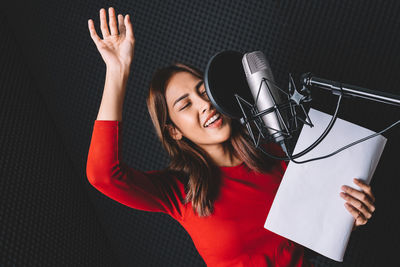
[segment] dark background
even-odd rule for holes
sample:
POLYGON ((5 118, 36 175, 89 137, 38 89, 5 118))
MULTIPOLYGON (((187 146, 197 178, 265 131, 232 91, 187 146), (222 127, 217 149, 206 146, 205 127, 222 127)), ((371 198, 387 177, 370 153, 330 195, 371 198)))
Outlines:
MULTIPOLYGON (((287 88, 288 72, 298 74, 310 71, 321 77, 395 94, 399 94, 398 75, 400 68, 399 1, 196 1, 16 1, 1 6, 0 15, 0 102, 1 125, 0 142, 0 266, 205 266, 184 228, 166 214, 148 212, 131 209, 103 195, 88 183, 86 176, 86 161, 93 125, 96 118, 104 86, 105 66, 89 34, 87 20, 92 17, 99 35, 99 8, 113 6, 117 13, 131 14, 136 40, 134 59, 125 100, 123 117, 124 125, 124 161, 131 166, 143 170, 162 169, 168 162, 168 158, 157 139, 147 111, 145 100, 151 76, 155 69, 177 60, 192 64, 204 70, 209 58, 220 50, 236 50, 242 52, 262 50, 269 60, 277 82, 283 88, 287 88)), ((352 234, 343 263, 339 263, 309 251, 309 256, 316 266, 387 266, 398 261, 400 231, 398 227, 398 210, 400 187, 397 151, 399 147, 399 127, 384 134, 388 141, 371 183, 376 199, 376 210, 371 220, 352 234)), ((380 130, 399 119, 399 108, 357 99, 344 99, 338 117, 376 131, 380 130)), ((332 115, 337 97, 315 90, 313 107, 332 115)))

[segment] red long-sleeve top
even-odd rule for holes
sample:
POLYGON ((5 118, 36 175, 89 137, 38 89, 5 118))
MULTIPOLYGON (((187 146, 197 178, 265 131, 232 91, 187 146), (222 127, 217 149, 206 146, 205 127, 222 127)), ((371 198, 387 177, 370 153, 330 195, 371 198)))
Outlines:
POLYGON ((222 183, 220 193, 214 204, 214 211, 211 216, 200 218, 194 214, 191 203, 183 204, 185 196, 184 181, 166 171, 140 171, 126 165, 122 158, 122 122, 115 120, 95 120, 92 135, 87 161, 87 177, 89 182, 101 192, 112 199, 132 208, 145 211, 160 212, 166 213, 179 222, 191 237, 195 246, 208 267, 221 266, 254 266, 258 267, 273 266, 313 266, 304 256, 304 248, 298 244, 274 233, 264 228, 264 224, 286 167, 285 161, 278 162, 270 172, 265 174, 257 173, 250 170, 245 163, 231 167, 220 167, 222 176, 222 183))

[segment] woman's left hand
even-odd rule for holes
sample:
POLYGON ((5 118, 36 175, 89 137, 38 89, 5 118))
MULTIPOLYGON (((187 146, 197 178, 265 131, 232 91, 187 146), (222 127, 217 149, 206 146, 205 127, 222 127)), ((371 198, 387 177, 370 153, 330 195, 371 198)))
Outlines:
POLYGON ((375 207, 373 203, 375 202, 375 198, 371 191, 371 187, 360 180, 355 178, 354 183, 360 187, 364 191, 360 191, 345 185, 340 188, 345 192, 341 192, 340 195, 342 198, 346 200, 345 206, 355 219, 354 225, 352 230, 356 229, 358 226, 366 224, 368 220, 372 217, 372 213, 375 211, 375 207))

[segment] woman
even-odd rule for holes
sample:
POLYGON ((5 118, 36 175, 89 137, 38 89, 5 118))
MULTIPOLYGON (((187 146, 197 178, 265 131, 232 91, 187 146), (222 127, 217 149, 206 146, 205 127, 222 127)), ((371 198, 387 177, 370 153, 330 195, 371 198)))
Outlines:
MULTIPOLYGON (((157 134, 171 158, 169 166, 163 170, 142 172, 126 165, 121 158, 122 106, 135 43, 132 26, 129 16, 118 15, 118 27, 114 9, 109 7, 109 30, 106 20, 106 10, 100 9, 100 23, 103 39, 97 35, 92 19, 88 21, 90 34, 107 67, 105 86, 99 112, 94 125, 87 163, 87 176, 90 183, 101 192, 113 199, 132 208, 146 211, 167 213, 175 219, 187 230, 200 254, 208 266, 312 266, 304 256, 304 248, 300 245, 271 232, 263 227, 270 207, 286 167, 286 162, 269 159, 252 146, 250 139, 243 127, 214 109, 206 95, 201 71, 191 66, 179 63, 157 70, 153 77, 147 99, 148 109, 157 134)), ((373 204, 374 197, 369 186, 362 182, 355 180, 361 191, 348 187, 341 187, 346 193, 341 192, 341 196, 347 201, 346 207, 355 219, 354 228, 367 222, 375 208, 373 204)), ((264 147, 274 153, 283 153, 277 145, 269 144, 264 147)))

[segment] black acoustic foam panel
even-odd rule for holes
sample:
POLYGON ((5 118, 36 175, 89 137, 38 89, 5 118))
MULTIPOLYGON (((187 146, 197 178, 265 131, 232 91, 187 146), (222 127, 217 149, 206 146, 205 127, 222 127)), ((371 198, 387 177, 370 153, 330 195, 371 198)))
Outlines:
POLYGON ((111 266, 119 261, 102 228, 93 205, 76 170, 67 154, 59 133, 38 89, 40 86, 32 75, 21 52, 20 44, 16 42, 15 36, 4 16, 0 16, 1 29, 0 58, 0 120, 1 124, 0 141, 1 152, 0 157, 0 266, 111 266))
MULTIPOLYGON (((399 94, 396 76, 399 68, 400 56, 396 51, 400 45, 398 31, 400 20, 398 16, 400 4, 395 1, 211 1, 89 1, 83 2, 59 1, 13 2, 7 10, 6 15, 14 32, 33 75, 38 81, 40 94, 53 120, 70 159, 95 206, 98 216, 122 266, 204 266, 204 262, 198 254, 189 236, 179 224, 166 215, 134 210, 126 207, 102 195, 87 183, 85 175, 86 159, 93 123, 97 115, 104 85, 105 66, 90 37, 86 22, 91 17, 100 35, 98 9, 113 6, 118 13, 131 15, 136 38, 135 53, 124 106, 123 156, 126 163, 141 170, 161 169, 168 163, 168 159, 155 135, 145 104, 145 100, 151 76, 155 69, 177 60, 190 63, 204 69, 210 57, 221 50, 236 50, 244 52, 262 50, 269 60, 277 81, 281 87, 286 88, 288 72, 299 73, 310 71, 322 77, 378 90, 399 94)), ((310 252, 310 256, 317 266, 377 266, 394 259, 395 251, 399 249, 399 230, 393 218, 393 203, 399 202, 399 172, 396 166, 395 152, 399 146, 398 129, 384 135, 389 139, 372 183, 377 209, 372 219, 353 233, 343 263, 338 263, 310 252)), ((339 117, 376 131, 380 130, 399 118, 399 112, 392 107, 361 100, 344 99, 339 117)), ((315 91, 313 107, 332 114, 336 98, 324 92, 315 91)))

